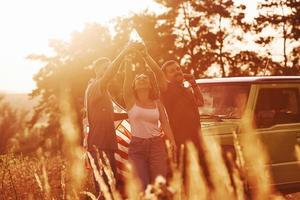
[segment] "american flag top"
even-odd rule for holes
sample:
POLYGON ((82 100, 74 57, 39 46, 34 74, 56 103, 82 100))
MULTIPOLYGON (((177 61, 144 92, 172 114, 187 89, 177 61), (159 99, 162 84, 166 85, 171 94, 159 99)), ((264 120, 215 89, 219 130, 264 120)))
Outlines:
MULTIPOLYGON (((117 172, 120 178, 122 179, 127 174, 126 165, 127 161, 128 163, 128 151, 129 145, 131 138, 130 123, 126 120, 123 120, 115 122, 116 131, 117 141, 118 148, 116 153, 115 154, 116 163, 117 167, 117 172)), ((117 103, 113 102, 114 112, 124 113, 125 112, 117 103)))

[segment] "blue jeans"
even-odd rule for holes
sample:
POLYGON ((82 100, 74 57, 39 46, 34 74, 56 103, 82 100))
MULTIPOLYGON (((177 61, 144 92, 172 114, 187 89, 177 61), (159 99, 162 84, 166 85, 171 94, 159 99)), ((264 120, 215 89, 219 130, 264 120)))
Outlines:
POLYGON ((164 139, 160 137, 155 137, 147 139, 140 138, 136 137, 132 137, 132 139, 129 145, 129 160, 133 166, 133 171, 134 169, 137 176, 138 176, 142 184, 143 189, 146 189, 147 185, 154 182, 156 177, 160 175, 165 178, 167 174, 167 158, 168 158, 164 141, 164 139))

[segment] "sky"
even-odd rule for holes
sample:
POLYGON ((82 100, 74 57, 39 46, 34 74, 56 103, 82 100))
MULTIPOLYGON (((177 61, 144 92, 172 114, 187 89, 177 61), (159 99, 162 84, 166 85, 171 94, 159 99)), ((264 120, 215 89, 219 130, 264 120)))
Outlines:
MULTIPOLYGON (((85 24, 94 22, 108 24, 111 19, 117 16, 122 16, 134 12, 138 12, 147 8, 155 12, 161 8, 151 0, 72 0, 1 0, 0 3, 0 64, 0 91, 14 93, 27 93, 36 87, 32 78, 43 65, 38 62, 25 59, 28 55, 33 53, 42 54, 51 54, 48 44, 49 39, 57 39, 67 41, 69 40, 72 32, 83 30, 85 24)), ((250 17, 256 14, 256 0, 234 0, 237 2, 242 2, 247 4, 247 12, 250 17)))

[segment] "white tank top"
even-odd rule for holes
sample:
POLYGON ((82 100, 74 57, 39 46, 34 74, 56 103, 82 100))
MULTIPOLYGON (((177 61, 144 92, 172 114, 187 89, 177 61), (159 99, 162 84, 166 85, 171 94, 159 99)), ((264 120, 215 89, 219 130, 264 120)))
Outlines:
POLYGON ((134 104, 134 105, 128 112, 128 116, 131 127, 131 132, 133 136, 143 138, 149 138, 161 135, 159 118, 159 110, 156 104, 156 108, 143 108, 134 104))

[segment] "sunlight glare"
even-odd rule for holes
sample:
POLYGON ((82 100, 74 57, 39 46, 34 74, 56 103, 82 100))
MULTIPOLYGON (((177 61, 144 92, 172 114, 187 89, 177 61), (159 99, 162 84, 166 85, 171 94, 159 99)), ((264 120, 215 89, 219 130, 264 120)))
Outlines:
POLYGON ((149 8, 150 11, 156 11, 160 7, 151 0, 111 0, 107 1, 101 0, 80 0, 76 1, 68 0, 28 0, 24 1, 14 0, 8 1, 0 1, 0 22, 1 26, 0 47, 1 54, 0 65, 0 91, 15 92, 30 92, 35 86, 32 76, 37 73, 42 64, 26 60, 27 55, 35 53, 50 55, 54 52, 48 46, 49 39, 57 39, 66 41, 70 40, 71 33, 75 31, 82 31, 86 23, 100 23, 106 25, 111 25, 110 20, 115 17, 137 13, 149 8))
POLYGON ((130 34, 130 36, 129 41, 134 43, 135 42, 144 44, 144 42, 138 33, 134 28, 130 34))

